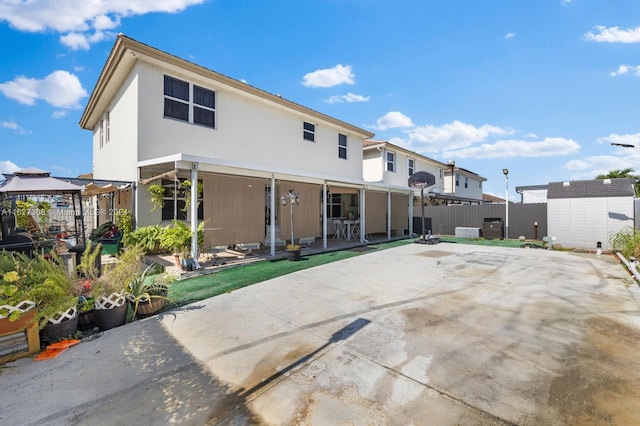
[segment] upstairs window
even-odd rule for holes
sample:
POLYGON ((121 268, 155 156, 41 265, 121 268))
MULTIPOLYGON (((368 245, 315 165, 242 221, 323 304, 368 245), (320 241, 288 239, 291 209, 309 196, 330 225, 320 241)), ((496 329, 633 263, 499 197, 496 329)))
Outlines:
POLYGON ((464 187, 467 188, 468 188, 468 186, 469 178, 467 177, 465 177, 465 182, 464 187))
POLYGON ((386 155, 386 167, 387 171, 391 172, 395 172, 395 153, 391 152, 387 152, 386 155))
POLYGON ((303 139, 306 140, 314 142, 315 140, 315 125, 304 121, 303 126, 303 139))
POLYGON ((458 186, 459 186, 459 175, 457 174, 455 174, 455 185, 458 186))
POLYGON ((105 133, 105 143, 109 142, 110 140, 110 112, 108 111, 106 111, 105 118, 105 128, 106 126, 105 133))
POLYGON ((347 159, 347 136, 342 134, 338 134, 338 157, 342 159, 347 159))
POLYGON ((195 124, 202 125, 208 127, 215 128, 215 92, 211 90, 165 75, 164 78, 164 116, 195 124))
POLYGON ((410 159, 412 158, 408 159, 408 175, 410 176, 414 174, 414 159, 410 159))

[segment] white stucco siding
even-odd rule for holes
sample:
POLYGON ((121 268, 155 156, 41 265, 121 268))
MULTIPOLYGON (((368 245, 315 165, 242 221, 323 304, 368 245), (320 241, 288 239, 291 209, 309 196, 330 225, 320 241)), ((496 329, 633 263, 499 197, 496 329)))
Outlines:
POLYGON ((269 168, 284 168, 358 179, 362 179, 362 141, 355 134, 330 124, 247 94, 243 94, 218 83, 205 81, 194 75, 167 74, 212 90, 216 91, 216 128, 213 129, 163 117, 164 111, 163 77, 166 70, 140 62, 136 67, 140 73, 140 120, 139 159, 144 160, 182 152, 188 154, 258 165, 269 168), (347 134, 347 159, 339 159, 338 154, 338 133, 347 134), (315 142, 303 140, 303 125, 305 121, 315 124, 315 142))
POLYGON ((108 108, 109 114, 109 140, 104 142, 101 147, 100 138, 100 128, 106 120, 106 110, 102 116, 93 132, 93 171, 95 179, 108 179, 128 181, 133 181, 137 179, 137 170, 136 166, 138 158, 136 148, 138 125, 138 110, 137 106, 138 98, 138 79, 136 74, 132 72, 111 101, 108 108))
POLYGON ((382 182, 383 176, 383 169, 384 165, 381 151, 380 151, 376 150, 370 150, 364 151, 363 156, 363 180, 370 182, 382 182))
POLYGON ((566 248, 578 248, 595 250, 598 242, 602 242, 602 248, 606 250, 611 249, 609 241, 611 235, 626 226, 633 226, 633 220, 634 210, 632 197, 612 197, 608 198, 586 198, 550 199, 547 204, 548 222, 548 234, 557 238, 554 243, 559 244, 566 248))
POLYGON ((523 204, 534 203, 547 203, 547 189, 542 189, 540 190, 526 190, 522 192, 522 200, 523 204))

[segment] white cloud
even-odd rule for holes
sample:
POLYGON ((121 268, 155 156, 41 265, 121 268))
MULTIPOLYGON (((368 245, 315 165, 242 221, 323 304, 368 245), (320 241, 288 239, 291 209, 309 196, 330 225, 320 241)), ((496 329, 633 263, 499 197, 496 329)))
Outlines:
POLYGON ((35 0, 28 1, 6 0, 0 0, 0 22, 5 21, 13 28, 20 31, 33 32, 51 31, 65 34, 61 39, 64 44, 75 49, 88 49, 88 43, 94 43, 114 34, 107 30, 112 30, 120 26, 121 18, 145 14, 154 12, 177 13, 190 6, 202 3, 206 0, 159 0, 97 1, 77 0, 55 1, 35 0))
POLYGON ((629 71, 633 71, 636 76, 640 76, 640 66, 639 66, 620 65, 617 70, 610 73, 610 76, 615 77, 615 76, 627 74, 629 71))
POLYGON ((492 144, 483 144, 479 146, 466 148, 457 150, 450 150, 443 153, 444 156, 459 158, 488 158, 539 157, 565 155, 573 153, 579 150, 580 145, 571 139, 559 138, 546 138, 538 142, 532 142, 520 140, 502 140, 492 144))
POLYGON ((376 126, 371 126, 375 129, 380 130, 385 130, 393 128, 409 128, 414 126, 412 119, 397 111, 391 111, 386 114, 378 119, 376 126))
POLYGON ((619 135, 614 133, 610 134, 610 135, 596 139, 598 143, 611 143, 629 145, 640 146, 640 133, 632 134, 619 135))
POLYGON ((7 97, 26 105, 34 105, 37 99, 41 99, 53 106, 59 108, 80 108, 79 100, 87 96, 87 93, 76 76, 65 71, 58 70, 53 72, 41 80, 19 76, 12 81, 0 83, 0 91, 7 97))
POLYGON ((11 130, 16 134, 28 134, 30 133, 15 122, 13 121, 3 121, 5 122, 0 122, 0 128, 5 129, 11 130))
POLYGON ((325 101, 331 104, 338 103, 347 103, 366 102, 370 100, 370 97, 368 97, 351 93, 347 93, 346 95, 336 95, 332 96, 325 101))
POLYGON ((66 116, 67 115, 67 111, 57 110, 52 113, 51 117, 55 119, 60 119, 66 116))
POLYGON ((352 85, 355 81, 355 76, 352 71, 352 67, 350 65, 344 66, 339 64, 329 69, 322 69, 306 74, 303 78, 303 85, 309 87, 316 87, 327 88, 336 86, 342 84, 347 84, 352 85))
POLYGON ((488 137, 496 135, 507 135, 515 133, 512 129, 504 129, 499 127, 485 124, 481 128, 455 120, 453 122, 440 126, 427 125, 408 130, 408 142, 412 149, 419 152, 437 152, 447 150, 454 150, 468 147, 476 143, 485 141, 488 137))
POLYGON ((585 34, 585 39, 589 41, 612 43, 636 43, 640 42, 640 26, 634 29, 621 29, 617 26, 608 28, 603 26, 595 26, 595 32, 590 32, 585 34))
POLYGON ((625 150, 625 155, 618 156, 610 155, 604 155, 588 157, 581 160, 573 160, 566 163, 565 168, 577 172, 570 177, 575 180, 592 179, 601 174, 606 174, 610 171, 628 168, 636 170, 637 166, 640 161, 640 153, 636 153, 635 149, 625 150))
POLYGON ((0 173, 7 174, 12 174, 21 169, 22 168, 18 166, 14 163, 8 160, 2 160, 4 161, 0 161, 0 173))
POLYGON ((514 37, 515 37, 515 33, 511 32, 507 33, 504 37, 506 39, 510 39, 514 37))

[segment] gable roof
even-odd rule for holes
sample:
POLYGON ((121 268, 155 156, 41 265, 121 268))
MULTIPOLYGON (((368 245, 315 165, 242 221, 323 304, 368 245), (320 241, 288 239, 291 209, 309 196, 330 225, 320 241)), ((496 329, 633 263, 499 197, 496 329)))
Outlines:
POLYGON ((123 35, 119 34, 100 75, 96 83, 79 122, 81 128, 92 131, 100 117, 119 88, 137 61, 143 58, 152 62, 161 63, 168 67, 183 69, 248 95, 256 97, 314 118, 348 130, 359 135, 364 139, 374 137, 373 133, 306 107, 242 82, 162 51, 123 35))
POLYGON ((615 197, 634 196, 633 179, 625 178, 614 178, 612 179, 600 179, 580 181, 556 182, 549 183, 547 195, 547 199, 576 198, 603 197, 615 197))

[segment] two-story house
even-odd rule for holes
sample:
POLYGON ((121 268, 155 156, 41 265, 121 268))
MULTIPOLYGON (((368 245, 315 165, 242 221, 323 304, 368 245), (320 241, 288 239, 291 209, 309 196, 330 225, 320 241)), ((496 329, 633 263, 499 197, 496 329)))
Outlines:
MULTIPOLYGON (((80 120, 80 127, 93 132, 93 178, 138 182, 133 194, 134 218, 138 226, 163 223, 186 216, 194 232, 198 221, 205 221, 205 246, 260 242, 270 245, 273 255, 278 242, 289 239, 293 222, 294 238, 308 237, 321 238, 326 249, 328 234, 332 235, 329 218, 334 214, 345 215, 348 209, 360 225, 360 241, 369 233, 386 232, 390 237, 395 222, 408 222, 408 208, 411 191, 382 183, 370 184, 363 180, 363 141, 374 135, 370 132, 136 41, 119 34, 80 120), (153 210, 151 203, 151 194, 145 189, 148 184, 161 184, 166 190, 164 207, 153 210), (301 202, 291 209, 287 194, 292 190, 301 202), (335 194, 341 194, 340 212, 332 202, 335 194), (182 211, 188 198, 192 207, 187 213, 182 211), (190 192, 183 191, 185 181, 190 185, 190 192)), ((191 252, 198 253, 194 240, 191 252)))
POLYGON ((483 183, 487 179, 475 173, 463 168, 457 167, 454 162, 449 162, 444 172, 444 195, 435 198, 440 199, 449 204, 482 204, 483 198, 483 183))

